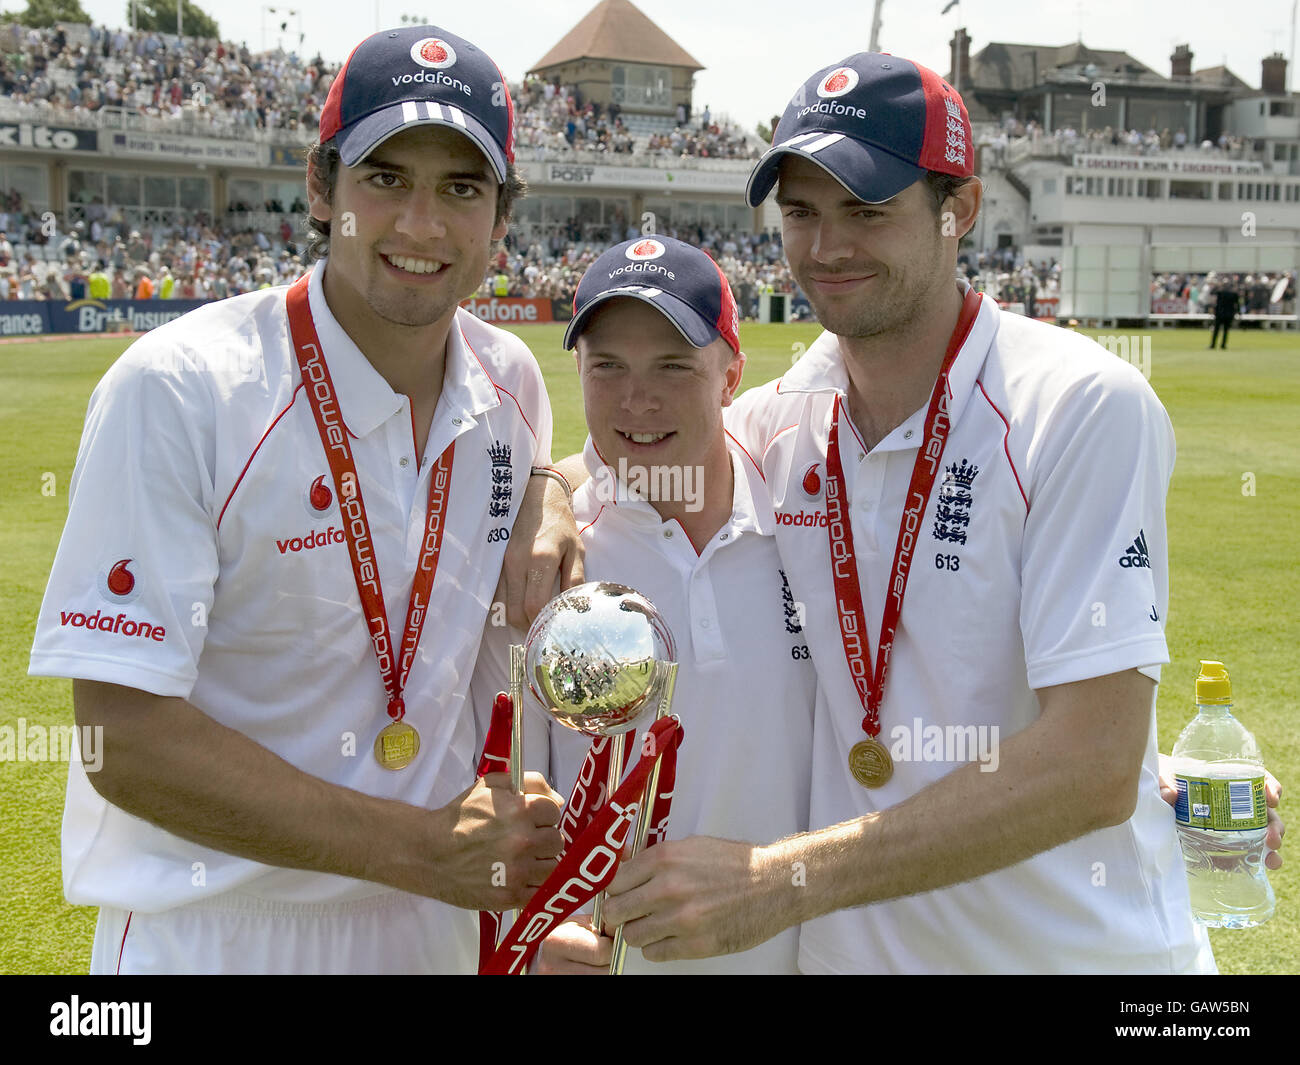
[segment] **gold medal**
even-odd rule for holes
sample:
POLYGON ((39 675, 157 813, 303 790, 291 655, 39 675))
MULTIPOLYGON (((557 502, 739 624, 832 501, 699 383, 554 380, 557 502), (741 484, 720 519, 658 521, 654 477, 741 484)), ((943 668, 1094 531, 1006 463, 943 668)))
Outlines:
POLYGON ((377 735, 374 746, 374 753, 377 761, 384 768, 390 770, 400 770, 409 765, 418 754, 420 742, 417 730, 403 720, 397 720, 384 727, 377 735))
POLYGON ((848 764, 852 775, 857 782, 867 788, 881 787, 891 779, 893 772, 892 760, 886 747, 872 737, 856 743, 850 750, 848 764))

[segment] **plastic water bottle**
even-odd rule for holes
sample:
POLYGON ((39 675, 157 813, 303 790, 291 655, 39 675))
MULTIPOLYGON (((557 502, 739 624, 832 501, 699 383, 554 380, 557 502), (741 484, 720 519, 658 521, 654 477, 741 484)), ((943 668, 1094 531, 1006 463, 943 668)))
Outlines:
POLYGON ((1202 661, 1196 684, 1197 715, 1183 730, 1173 748, 1174 771, 1178 794, 1175 814, 1187 872, 1192 910, 1197 919, 1209 927, 1244 928, 1263 923, 1274 914, 1275 900, 1264 863, 1267 816, 1264 789, 1265 768, 1255 738, 1232 713, 1229 673, 1221 662, 1202 661))

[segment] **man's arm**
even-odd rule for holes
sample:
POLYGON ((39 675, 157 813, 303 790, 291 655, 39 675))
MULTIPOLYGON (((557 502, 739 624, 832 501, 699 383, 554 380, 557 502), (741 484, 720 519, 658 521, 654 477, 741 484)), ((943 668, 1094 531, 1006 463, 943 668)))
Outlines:
POLYGON ((986 774, 973 764, 949 774, 894 808, 764 846, 696 837, 653 847, 626 864, 612 883, 605 913, 606 929, 625 922, 625 939, 653 962, 744 951, 789 927, 836 910, 944 887, 1000 869, 1097 829, 1122 823, 1134 812, 1155 683, 1134 670, 1039 690, 1042 713, 1035 723, 1002 743, 998 771, 986 774))
POLYGON ((467 908, 497 910, 522 905, 553 868, 560 848, 558 798, 535 773, 527 776, 525 797, 514 796, 504 773, 483 779, 447 806, 432 811, 354 791, 306 774, 239 732, 223 726, 186 701, 110 684, 74 679, 74 705, 78 727, 103 726, 103 767, 89 779, 107 801, 176 835, 231 854, 279 866, 337 874, 372 881, 467 908), (494 862, 505 863, 504 887, 493 887, 494 862))
POLYGON ((564 476, 575 490, 589 478, 589 473, 581 454, 575 453, 555 463, 554 468, 564 476))

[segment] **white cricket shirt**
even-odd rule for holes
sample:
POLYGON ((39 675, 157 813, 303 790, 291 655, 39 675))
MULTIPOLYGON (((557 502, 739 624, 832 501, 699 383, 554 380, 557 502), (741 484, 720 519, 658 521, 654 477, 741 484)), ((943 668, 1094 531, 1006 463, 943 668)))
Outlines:
MULTIPOLYGON (((727 426, 760 459, 776 510, 776 538, 795 597, 808 603, 807 632, 818 673, 811 821, 818 828, 894 806, 970 760, 992 766, 996 739, 1004 741, 1040 716, 1034 689, 1140 668, 1155 680, 1168 656, 1162 629, 1168 597, 1164 502, 1174 459, 1174 436, 1163 408, 1139 373, 1086 338, 1002 312, 985 298, 950 374, 951 432, 917 538, 882 704, 880 741, 891 749, 896 768, 890 783, 870 791, 853 781, 846 764, 864 713, 847 666, 835 604, 826 521, 825 460, 833 398, 849 386, 836 338, 825 332, 783 379, 747 393, 731 409, 727 426)), ((1131 819, 983 877, 937 891, 837 912, 802 927, 800 965, 809 972, 1165 972, 1214 967, 1206 938, 1194 927, 1173 816, 1158 794, 1154 706, 1137 807, 1131 819)), ((845 413, 840 443, 871 654, 874 658, 904 502, 926 417, 922 407, 866 454, 845 413)))
MULTIPOLYGON (((336 491, 289 340, 284 289, 264 290, 201 308, 144 336, 113 366, 93 394, 70 493, 70 512, 42 606, 31 662, 32 674, 92 679, 182 698, 312 775, 366 793, 429 808, 442 806, 472 784, 478 753, 468 688, 506 542, 533 464, 548 462, 552 419, 537 362, 518 339, 460 310, 449 334, 445 376, 423 459, 416 455, 410 402, 393 391, 328 312, 318 268, 309 281, 310 306, 353 445, 393 638, 399 642, 424 528, 430 468, 450 441, 456 442, 446 530, 427 620, 406 688, 407 719, 421 733, 420 755, 402 772, 382 769, 371 752, 376 733, 388 722, 384 690, 343 537, 336 491)), ((64 888, 70 902, 157 911, 230 892, 286 902, 340 902, 389 891, 379 884, 264 865, 191 843, 127 814, 99 797, 76 761, 70 771, 63 841, 64 888)), ((474 914, 445 906, 445 939, 459 966, 473 967, 476 942, 474 914)))
MULTIPOLYGON (((763 844, 807 829, 812 757, 812 712, 815 676, 794 599, 786 583, 772 536, 772 511, 756 462, 729 440, 734 477, 733 510, 729 520, 697 551, 676 519, 665 522, 649 502, 616 494, 612 475, 589 440, 583 456, 593 477, 575 491, 574 510, 584 541, 586 578, 623 583, 646 595, 662 614, 675 640, 679 664, 672 708, 684 727, 666 839, 705 836, 763 844)), ((645 961, 638 948, 629 948, 624 972, 649 974, 796 973, 799 929, 795 927, 746 952, 706 959, 661 963, 645 961)), ((549 726, 552 783, 567 799, 591 740, 558 724, 549 726)), ((530 694, 526 745, 535 769, 546 753, 538 748, 547 726, 540 706, 530 694)), ((507 636, 489 631, 498 677, 507 636)), ((625 741, 638 753, 648 719, 625 741)), ((479 709, 488 709, 493 682, 485 682, 479 709)))

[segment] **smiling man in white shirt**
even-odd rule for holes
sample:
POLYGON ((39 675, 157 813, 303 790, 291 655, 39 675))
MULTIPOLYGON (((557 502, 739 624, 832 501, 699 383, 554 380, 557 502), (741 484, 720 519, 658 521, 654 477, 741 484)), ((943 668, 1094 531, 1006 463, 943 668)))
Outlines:
POLYGON ((70 771, 63 838, 65 891, 71 903, 100 905, 93 972, 473 972, 477 943, 475 909, 515 906, 547 875, 559 846, 557 798, 536 775, 517 797, 503 774, 473 783, 478 750, 468 688, 507 540, 533 467, 549 460, 551 416, 539 369, 522 342, 457 308, 478 285, 520 185, 513 171, 513 109, 496 65, 472 44, 433 26, 378 33, 360 44, 333 82, 308 170, 312 221, 329 257, 290 289, 269 289, 203 308, 141 338, 111 369, 93 395, 73 482, 69 516, 38 623, 31 672, 73 678, 77 724, 104 728, 103 768, 92 776, 76 761, 70 771))
MULTIPOLYGON (((670 237, 650 235, 627 241, 604 252, 587 270, 576 292, 574 313, 563 343, 575 351, 589 433, 583 460, 590 478, 575 491, 574 512, 581 529, 587 578, 632 586, 654 604, 674 637, 679 665, 672 709, 684 727, 666 839, 713 836, 761 843, 808 828, 814 675, 802 625, 777 554, 770 501, 757 463, 723 428, 723 414, 740 382, 744 365, 734 298, 722 271, 705 252, 670 237)), ((657 963, 630 949, 624 971, 630 974, 796 973, 799 931, 792 927, 742 953, 657 963)), ((564 924, 546 941, 536 973, 594 973, 607 971, 611 939, 595 936, 585 919, 564 924)), ((573 784, 590 741, 557 725, 545 728, 539 707, 528 723, 533 766, 549 758, 552 780, 562 790, 573 784)), ((503 681, 507 633, 490 631, 484 642, 492 652, 476 680, 475 706, 486 707, 503 681)))
POLYGON ((745 395, 732 407, 727 426, 761 464, 776 511, 776 536, 795 598, 806 605, 806 630, 818 672, 811 819, 815 831, 764 846, 710 839, 670 842, 632 860, 613 883, 605 917, 653 959, 687 958, 743 948, 802 921, 800 967, 807 972, 1214 971, 1207 937, 1192 921, 1174 822, 1158 788, 1154 717, 1168 591, 1164 505, 1175 449, 1167 416, 1141 375, 1085 338, 1004 313, 954 279, 958 242, 979 213, 969 123, 959 95, 933 72, 896 56, 861 53, 816 73, 796 92, 748 186, 754 207, 776 186, 787 260, 827 330, 786 377, 745 395), (807 870, 803 884, 788 876, 794 863, 807 870))

